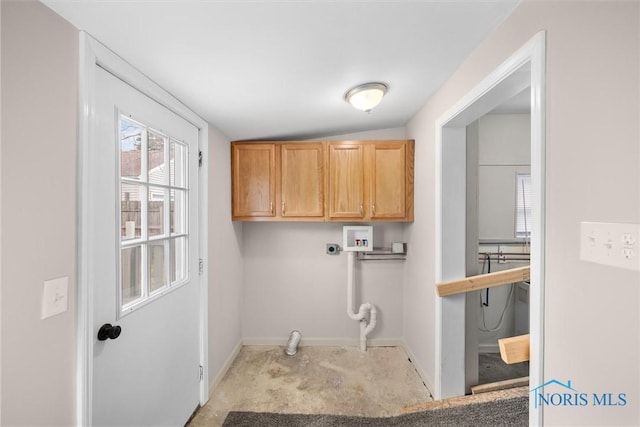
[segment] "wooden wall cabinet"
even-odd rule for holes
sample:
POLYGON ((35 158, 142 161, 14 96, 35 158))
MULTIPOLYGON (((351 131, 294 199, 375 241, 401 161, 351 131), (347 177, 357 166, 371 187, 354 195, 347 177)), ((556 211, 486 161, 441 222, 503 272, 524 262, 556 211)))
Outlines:
POLYGON ((276 148, 274 144, 232 144, 232 203, 233 219, 242 218, 269 218, 275 216, 276 190, 276 148))
POLYGON ((324 221, 347 222, 389 221, 404 222, 413 221, 413 197, 414 141, 410 140, 392 141, 280 142, 232 142, 232 219, 242 221, 324 221))
POLYGON ((413 221, 413 185, 414 163, 414 141, 399 140, 397 141, 374 141, 330 142, 328 146, 329 168, 329 190, 328 217, 330 221, 391 221, 404 222, 413 221))
POLYGON ((324 220, 325 187, 324 166, 324 143, 299 143, 291 144, 287 143, 280 145, 281 160, 280 165, 280 216, 287 219, 324 220))
POLYGON ((295 142, 279 143, 232 143, 232 219, 244 221, 276 220, 283 221, 324 221, 324 207, 325 180, 324 175, 324 143, 299 143, 295 142))

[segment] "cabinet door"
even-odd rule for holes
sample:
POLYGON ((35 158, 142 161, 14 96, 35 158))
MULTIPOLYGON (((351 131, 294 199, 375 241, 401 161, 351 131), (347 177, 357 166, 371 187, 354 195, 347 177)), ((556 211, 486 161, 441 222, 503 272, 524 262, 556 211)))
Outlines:
POLYGON ((407 168, 406 159, 407 145, 404 141, 372 144, 368 146, 369 150, 370 182, 370 218, 375 219, 403 219, 406 215, 406 178, 407 168))
POLYGON ((365 217, 364 206, 364 187, 363 150, 364 146, 361 144, 344 144, 340 143, 336 144, 329 144, 329 218, 344 218, 361 219, 365 217))
POLYGON ((308 219, 315 218, 322 218, 324 214, 324 169, 323 160, 324 152, 322 143, 300 143, 296 144, 281 144, 281 217, 286 218, 299 217, 308 219))
POLYGON ((232 144, 232 168, 233 190, 232 194, 233 218, 240 217, 274 217, 274 207, 276 187, 275 172, 275 144, 232 144))

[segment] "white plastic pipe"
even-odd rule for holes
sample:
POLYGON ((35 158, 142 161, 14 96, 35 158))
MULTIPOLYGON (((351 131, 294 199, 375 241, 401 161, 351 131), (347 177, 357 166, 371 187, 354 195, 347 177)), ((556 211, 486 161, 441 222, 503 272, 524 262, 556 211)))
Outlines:
POLYGON ((354 271, 355 261, 355 252, 348 252, 347 281, 347 313, 350 318, 360 322, 360 347, 361 351, 366 351, 366 337, 375 327, 377 314, 376 307, 372 304, 368 303, 364 303, 360 305, 358 313, 354 313, 353 308, 353 303, 354 281, 355 275, 354 271), (367 314, 370 320, 367 325, 367 314))

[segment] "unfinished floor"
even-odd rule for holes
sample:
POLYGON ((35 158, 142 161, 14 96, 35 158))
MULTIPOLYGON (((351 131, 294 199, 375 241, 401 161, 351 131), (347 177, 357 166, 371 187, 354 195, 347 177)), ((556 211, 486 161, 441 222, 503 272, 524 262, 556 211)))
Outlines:
POLYGON ((396 347, 373 347, 362 353, 357 347, 300 347, 295 356, 285 356, 283 347, 269 346, 245 346, 241 350, 225 376, 210 397, 210 401, 199 411, 190 423, 190 427, 208 427, 221 426, 229 410, 243 411, 374 416, 388 416, 402 414, 402 407, 419 404, 433 399, 402 348, 396 347))

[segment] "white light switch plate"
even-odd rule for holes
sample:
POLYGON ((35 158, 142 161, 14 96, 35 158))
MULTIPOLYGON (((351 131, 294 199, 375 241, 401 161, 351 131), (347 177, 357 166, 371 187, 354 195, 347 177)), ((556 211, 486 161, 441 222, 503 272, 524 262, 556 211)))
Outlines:
POLYGON ((581 245, 580 256, 581 260, 622 268, 634 270, 640 270, 640 224, 611 223, 589 222, 581 222, 581 245))
POLYGON ((68 278, 67 276, 59 278, 45 281, 43 285, 42 312, 41 318, 44 319, 67 311, 68 307, 68 278))

